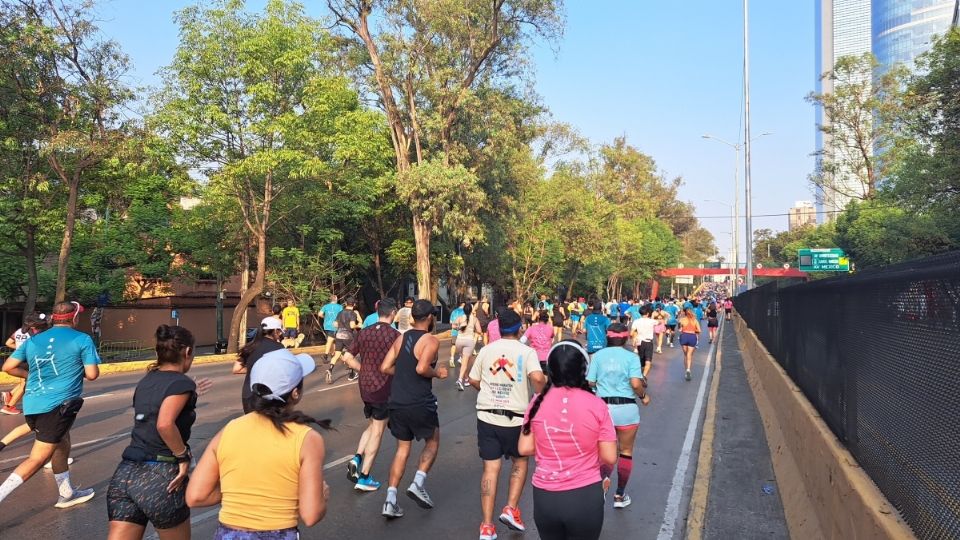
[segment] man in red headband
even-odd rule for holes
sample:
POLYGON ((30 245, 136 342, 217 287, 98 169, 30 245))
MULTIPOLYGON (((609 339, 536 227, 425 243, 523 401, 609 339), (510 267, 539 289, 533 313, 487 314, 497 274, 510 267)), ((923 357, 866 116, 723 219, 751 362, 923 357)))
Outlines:
POLYGON ((0 502, 38 471, 47 461, 51 461, 59 493, 57 508, 67 508, 90 500, 95 495, 92 489, 76 489, 71 485, 68 464, 71 447, 69 432, 83 403, 81 396, 84 379, 93 380, 98 377, 100 360, 93 342, 89 335, 76 331, 73 327, 83 309, 78 302, 61 302, 54 305, 52 317, 53 328, 36 335, 17 349, 3 365, 4 372, 27 380, 26 392, 23 402, 23 410, 27 424, 35 432, 36 440, 30 454, 0 486, 0 502))

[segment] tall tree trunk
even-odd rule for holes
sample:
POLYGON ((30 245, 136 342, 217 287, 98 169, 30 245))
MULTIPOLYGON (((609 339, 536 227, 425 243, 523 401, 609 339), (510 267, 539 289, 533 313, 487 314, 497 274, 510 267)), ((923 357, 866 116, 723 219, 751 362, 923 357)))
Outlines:
POLYGON ((28 314, 35 311, 38 292, 38 280, 36 260, 36 245, 35 228, 32 224, 25 227, 26 240, 23 253, 27 272, 27 291, 24 308, 24 314, 28 314))
POLYGON ((377 288, 381 298, 386 298, 386 293, 383 285, 382 268, 381 258, 380 253, 378 248, 374 254, 374 262, 376 277, 376 282, 377 288))
POLYGON ((414 215, 413 220, 413 224, 416 252, 416 269, 418 289, 418 297, 422 299, 430 299, 432 294, 431 279, 431 270, 430 251, 431 233, 430 226, 422 221, 418 216, 414 215))
POLYGON ((55 302, 62 302, 66 300, 66 287, 67 271, 74 232, 77 212, 78 198, 79 178, 74 175, 69 184, 69 190, 64 235, 62 241, 58 259, 57 279, 56 283, 55 302))
MULTIPOLYGON (((265 279, 266 249, 266 235, 264 231, 257 237, 257 270, 252 284, 243 292, 237 305, 234 309, 228 346, 228 353, 236 353, 241 345, 241 331, 245 332, 244 322, 248 306, 258 295, 262 293, 265 279)), ((249 268, 245 274, 249 276, 249 268)))
POLYGON ((566 296, 569 299, 573 297, 573 292, 576 281, 578 277, 579 273, 581 267, 579 263, 574 263, 574 267, 567 291, 566 296))
MULTIPOLYGON (((241 317, 240 313, 245 314, 245 306, 241 312, 239 304, 234 309, 233 316, 231 320, 227 341, 228 352, 235 352, 244 345, 240 339, 241 336, 240 329, 245 327, 245 318, 241 317)), ((246 245, 242 251, 241 258, 240 293, 242 299, 245 295, 249 287, 249 266, 250 262, 249 251, 249 245, 246 245)))

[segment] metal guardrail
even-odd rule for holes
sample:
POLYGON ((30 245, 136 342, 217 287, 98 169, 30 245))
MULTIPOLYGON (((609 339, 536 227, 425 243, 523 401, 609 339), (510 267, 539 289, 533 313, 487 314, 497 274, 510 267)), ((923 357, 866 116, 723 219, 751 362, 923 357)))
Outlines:
POLYGON ((102 362, 107 363, 113 363, 148 359, 154 355, 154 351, 152 347, 145 347, 143 343, 139 340, 128 340, 126 341, 101 341, 97 348, 102 362))

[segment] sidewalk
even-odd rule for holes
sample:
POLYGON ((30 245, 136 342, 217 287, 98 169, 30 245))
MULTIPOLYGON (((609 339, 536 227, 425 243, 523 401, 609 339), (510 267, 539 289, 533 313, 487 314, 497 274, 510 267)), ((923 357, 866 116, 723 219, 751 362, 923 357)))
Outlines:
POLYGON ((712 467, 704 521, 703 539, 790 539, 779 490, 774 473, 761 419, 745 373, 738 341, 732 323, 723 325, 720 355, 721 366, 717 397, 712 467))

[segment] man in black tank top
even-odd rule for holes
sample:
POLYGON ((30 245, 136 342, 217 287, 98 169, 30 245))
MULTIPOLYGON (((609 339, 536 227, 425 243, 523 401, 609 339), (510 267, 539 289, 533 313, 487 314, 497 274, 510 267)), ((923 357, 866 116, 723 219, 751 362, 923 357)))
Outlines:
POLYGON ((438 339, 431 334, 434 324, 434 308, 430 301, 421 299, 415 302, 411 309, 413 322, 411 329, 398 337, 384 359, 381 370, 385 374, 394 375, 388 404, 389 414, 388 427, 398 442, 397 451, 390 470, 387 496, 382 513, 386 518, 399 518, 405 514, 397 503, 397 490, 403 475, 414 439, 425 440, 425 446, 421 454, 415 478, 407 490, 407 495, 423 508, 431 508, 435 505, 424 487, 424 481, 437 456, 439 445, 439 422, 437 414, 437 401, 432 391, 432 378, 444 379, 448 376, 445 364, 437 365, 438 339))

